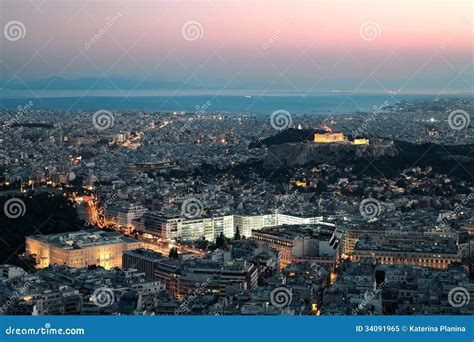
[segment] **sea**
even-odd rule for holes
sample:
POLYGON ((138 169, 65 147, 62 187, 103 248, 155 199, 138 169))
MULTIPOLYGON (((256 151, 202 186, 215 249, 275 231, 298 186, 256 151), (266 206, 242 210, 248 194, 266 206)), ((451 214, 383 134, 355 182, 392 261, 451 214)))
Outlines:
POLYGON ((302 96, 298 95, 267 95, 263 96, 253 95, 194 95, 174 96, 170 95, 124 96, 78 96, 16 97, 0 98, 0 109, 16 110, 19 106, 23 107, 29 104, 32 109, 40 109, 64 111, 68 112, 96 110, 104 109, 114 111, 128 111, 133 110, 151 112, 194 112, 205 108, 205 112, 234 113, 247 113, 269 115, 278 110, 285 110, 292 114, 306 114, 310 115, 327 114, 348 114, 356 112, 369 112, 381 107, 392 105, 405 100, 425 100, 454 97, 463 98, 473 98, 469 95, 420 95, 412 94, 408 95, 396 94, 363 94, 336 93, 328 94, 302 96))

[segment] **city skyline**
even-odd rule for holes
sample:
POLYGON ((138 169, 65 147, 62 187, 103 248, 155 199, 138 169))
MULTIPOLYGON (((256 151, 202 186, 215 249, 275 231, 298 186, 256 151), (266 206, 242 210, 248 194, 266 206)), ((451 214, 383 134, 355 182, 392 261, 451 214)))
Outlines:
MULTIPOLYGON (((270 339, 269 329, 279 334, 270 341, 311 340, 316 333, 326 341, 349 339, 347 331, 367 339, 396 337, 445 337, 452 341, 471 340, 474 309, 474 109, 472 49, 473 1, 205 1, 184 0, 130 1, 4 1, 0 5, 0 262, 0 314, 7 339, 31 330, 14 328, 39 316, 48 336, 62 319, 74 318, 76 326, 63 327, 72 334, 90 334, 92 342, 119 331, 103 321, 105 315, 116 325, 124 315, 141 334, 163 337, 172 330, 174 340, 212 341, 207 335, 219 334, 204 324, 188 337, 188 329, 161 328, 166 316, 203 316, 217 326, 221 316, 256 316, 254 321, 270 327, 237 329, 260 341, 270 339), (319 324, 341 322, 337 328, 308 326, 312 336, 304 339, 297 325, 309 317, 319 324), (93 316, 101 330, 90 329, 85 316, 93 316)), ((191 320, 181 317, 179 325, 188 328, 191 320)), ((229 328, 222 336, 236 339, 229 328)), ((128 340, 124 333, 117 341, 128 340)))

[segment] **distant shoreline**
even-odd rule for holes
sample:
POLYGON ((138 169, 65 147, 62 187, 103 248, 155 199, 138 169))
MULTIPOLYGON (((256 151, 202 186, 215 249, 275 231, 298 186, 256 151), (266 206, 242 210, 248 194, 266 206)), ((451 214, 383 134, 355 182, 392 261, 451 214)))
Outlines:
POLYGON ((302 97, 341 96, 372 96, 429 97, 474 97, 474 90, 444 91, 434 90, 418 91, 398 93, 394 92, 360 91, 344 90, 316 92, 307 93, 303 91, 299 93, 291 92, 269 92, 260 89, 238 90, 226 90, 212 89, 208 91, 196 90, 132 90, 128 89, 118 90, 97 90, 93 89, 65 90, 61 91, 55 90, 42 91, 41 89, 23 90, 0 89, 0 100, 22 98, 30 98, 34 94, 39 98, 52 98, 103 97, 132 97, 136 98, 145 97, 241 97, 249 98, 260 97, 302 97))
POLYGON ((391 105, 404 100, 427 100, 439 98, 449 98, 470 99, 472 95, 439 95, 433 94, 429 95, 381 94, 359 94, 336 93, 332 94, 326 94, 302 96, 294 95, 266 95, 262 96, 242 95, 222 95, 218 96, 208 95, 152 96, 87 96, 81 97, 77 96, 45 97, 40 98, 28 97, 0 98, 0 104, 6 109, 15 109, 19 106, 24 106, 26 102, 31 100, 34 104, 33 109, 76 111, 81 110, 96 110, 103 109, 123 111, 128 110, 158 111, 167 112, 194 112, 204 104, 208 103, 206 112, 270 114, 274 111, 282 109, 294 114, 307 114, 311 115, 326 114, 351 114, 355 112, 370 111, 386 102, 391 105))

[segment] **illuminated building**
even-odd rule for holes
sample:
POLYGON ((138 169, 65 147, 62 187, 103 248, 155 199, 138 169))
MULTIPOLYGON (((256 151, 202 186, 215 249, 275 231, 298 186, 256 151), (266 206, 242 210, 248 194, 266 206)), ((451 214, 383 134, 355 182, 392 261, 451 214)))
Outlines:
POLYGON ((253 263, 242 260, 235 260, 224 262, 205 259, 179 260, 164 257, 158 253, 143 249, 125 252, 123 258, 123 266, 133 268, 145 273, 148 278, 152 278, 158 280, 178 298, 184 299, 189 293, 195 290, 197 284, 203 287, 203 291, 214 293, 224 297, 227 285, 236 285, 243 289, 250 290, 257 287, 258 277, 258 269, 253 263))
POLYGON ((280 252, 280 263, 283 268, 290 264, 308 261, 313 261, 317 264, 334 271, 339 254, 339 243, 333 237, 333 229, 313 226, 304 226, 294 225, 292 226, 282 226, 267 228, 260 230, 252 230, 252 238, 262 244, 268 244, 269 248, 274 248, 280 252))
POLYGON ((227 215, 211 217, 200 217, 192 219, 186 219, 185 217, 171 216, 154 212, 146 212, 142 218, 144 231, 150 234, 159 236, 164 239, 174 240, 179 238, 185 240, 197 240, 204 236, 209 241, 214 241, 222 232, 225 237, 232 238, 238 227, 241 235, 248 237, 252 235, 252 230, 258 230, 267 227, 283 225, 315 224, 321 221, 322 217, 300 217, 277 213, 257 215, 227 215))
POLYGON ((179 238, 186 240, 195 240, 204 236, 209 240, 215 240, 214 231, 213 218, 202 218, 200 217, 192 219, 187 219, 184 217, 167 215, 154 212, 147 212, 142 218, 144 230, 148 233, 165 239, 172 240, 179 238))
POLYGON ((123 262, 122 265, 124 269, 130 268, 139 270, 140 272, 144 272, 147 279, 154 279, 155 262, 160 259, 164 256, 162 254, 148 249, 140 248, 141 249, 129 250, 125 251, 122 258, 123 262))
POLYGON ((323 134, 316 133, 314 136, 314 142, 317 143, 327 143, 342 142, 346 140, 346 138, 343 133, 321 133, 323 134))
POLYGON ((139 204, 125 203, 109 205, 106 203, 103 207, 103 211, 105 218, 106 222, 116 223, 121 226, 126 227, 132 225, 132 220, 142 217, 148 210, 139 204))
MULTIPOLYGON (((314 136, 314 142, 317 143, 329 143, 342 142, 346 142, 347 140, 344 134, 342 133, 335 133, 330 132, 326 133, 316 133, 314 136)), ((369 145, 369 139, 363 138, 357 138, 353 140, 353 144, 356 145, 369 145)))
POLYGON ((270 227, 286 225, 293 225, 316 224, 327 224, 322 222, 321 223, 322 217, 302 217, 284 214, 276 212, 272 214, 252 215, 245 216, 241 215, 234 215, 234 226, 237 227, 238 225, 241 234, 247 237, 252 236, 252 231, 270 227))
POLYGON ((344 232, 343 237, 342 250, 345 255, 352 255, 355 247, 360 238, 366 236, 370 236, 375 242, 381 239, 387 234, 385 228, 381 228, 362 225, 362 226, 357 225, 351 227, 348 231, 344 232))
POLYGON ((145 273, 147 278, 159 279, 177 298, 184 298, 196 287, 196 283, 204 285, 206 291, 214 292, 223 296, 227 285, 237 284, 243 289, 251 290, 257 287, 258 275, 258 269, 254 264, 243 260, 235 260, 224 262, 218 262, 204 259, 182 260, 170 259, 152 251, 144 249, 137 249, 139 250, 126 251, 123 256, 123 264, 124 268, 133 268, 145 273))
POLYGON ((258 270, 253 263, 241 260, 233 260, 225 263, 221 270, 219 279, 220 291, 220 295, 224 297, 226 290, 226 286, 231 285, 237 285, 243 290, 251 290, 257 287, 258 277, 258 270))
POLYGON ((127 250, 140 248, 142 243, 117 232, 108 232, 100 230, 91 230, 89 231, 82 231, 49 235, 39 235, 26 237, 26 255, 32 255, 36 260, 37 264, 37 268, 44 268, 53 265, 67 265, 73 268, 80 268, 92 265, 102 266, 106 269, 122 266, 122 253, 127 250))
POLYGON ((354 139, 354 142, 353 143, 357 145, 369 145, 369 139, 361 138, 357 139, 354 139))
POLYGON ((267 214, 265 215, 240 215, 235 217, 236 226, 238 226, 240 231, 241 235, 248 237, 252 235, 252 230, 258 230, 263 228, 277 225, 277 218, 272 214, 267 214))
POLYGON ((354 262, 358 262, 363 259, 368 258, 376 259, 380 264, 395 265, 404 265, 430 267, 441 269, 447 269, 450 264, 460 262, 461 256, 456 245, 454 240, 434 238, 430 238, 425 236, 409 236, 407 237, 386 237, 376 242, 370 239, 363 240, 359 240, 355 246, 351 260, 354 262))
POLYGON ((145 213, 149 210, 145 208, 141 205, 132 204, 128 204, 124 209, 126 210, 120 211, 119 210, 118 217, 118 224, 122 226, 129 226, 132 224, 132 220, 139 218, 145 213))
POLYGON ((293 182, 291 182, 291 183, 298 187, 304 187, 304 188, 308 187, 308 182, 306 181, 301 181, 297 180, 293 182))

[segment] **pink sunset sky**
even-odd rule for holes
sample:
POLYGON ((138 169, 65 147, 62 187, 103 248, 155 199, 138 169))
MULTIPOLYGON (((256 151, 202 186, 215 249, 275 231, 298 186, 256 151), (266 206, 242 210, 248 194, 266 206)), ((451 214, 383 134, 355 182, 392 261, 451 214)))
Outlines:
POLYGON ((57 76, 69 79, 88 77, 122 77, 150 81, 183 82, 205 88, 250 89, 283 89, 289 91, 324 91, 332 89, 358 89, 366 91, 400 90, 406 92, 430 89, 437 91, 471 91, 473 78, 473 10, 471 1, 179 1, 37 1, 7 0, 0 3, 2 32, 0 59, 1 81, 28 81, 57 76), (5 26, 12 21, 19 21, 25 26, 24 38, 13 40, 5 37, 5 26))

